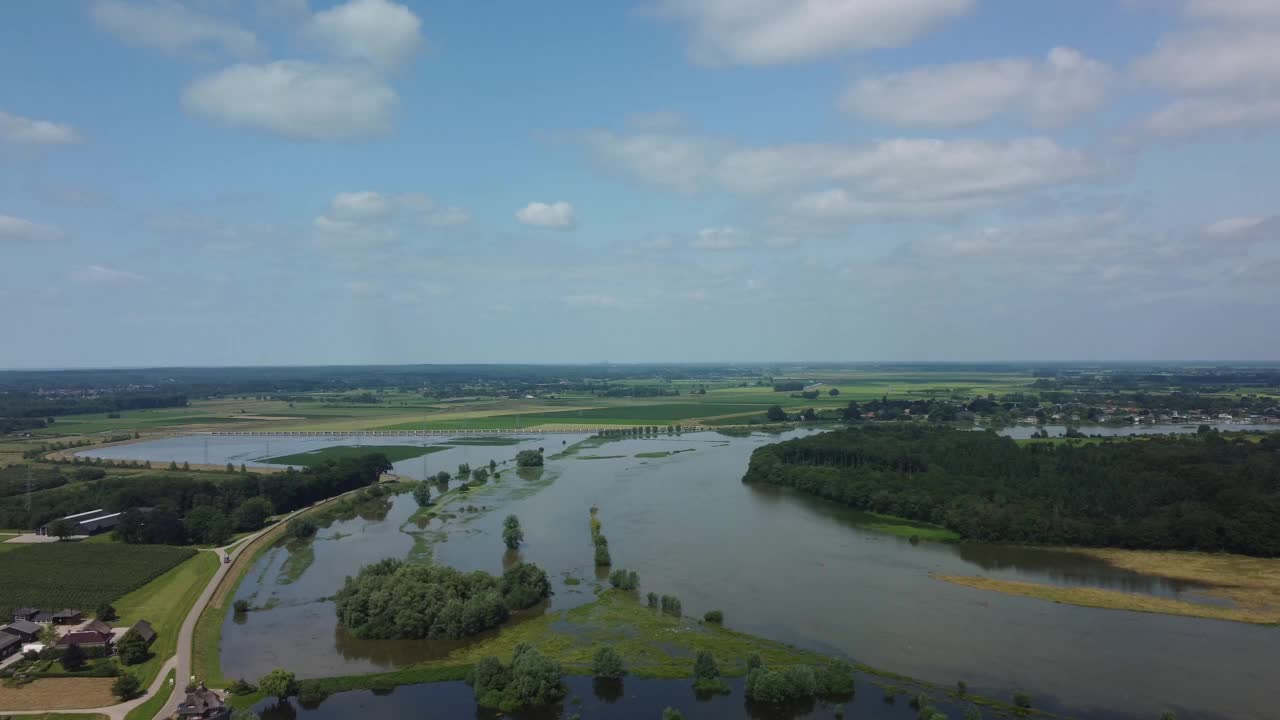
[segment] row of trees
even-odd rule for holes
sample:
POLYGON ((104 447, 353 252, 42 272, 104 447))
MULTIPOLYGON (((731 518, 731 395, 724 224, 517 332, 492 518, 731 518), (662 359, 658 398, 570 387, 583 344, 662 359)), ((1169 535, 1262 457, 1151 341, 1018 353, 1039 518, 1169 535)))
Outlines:
POLYGON ((1207 433, 1196 436, 1149 437, 1142 440, 1084 444, 1042 443, 1023 445, 994 434, 910 424, 906 426, 864 426, 768 445, 754 451, 744 480, 789 486, 863 509, 940 524, 967 538, 990 541, 1236 552, 1260 556, 1280 556, 1280 434, 1254 438, 1207 433))
POLYGON ((221 545, 234 533, 258 530, 275 513, 288 512, 343 493, 373 484, 391 466, 383 454, 371 454, 356 458, 344 458, 299 471, 292 470, 268 475, 245 474, 228 478, 166 482, 157 478, 110 478, 99 481, 94 494, 111 493, 101 505, 126 512, 113 532, 120 541, 131 543, 162 544, 202 543, 221 545), (153 508, 144 512, 137 508, 153 508))

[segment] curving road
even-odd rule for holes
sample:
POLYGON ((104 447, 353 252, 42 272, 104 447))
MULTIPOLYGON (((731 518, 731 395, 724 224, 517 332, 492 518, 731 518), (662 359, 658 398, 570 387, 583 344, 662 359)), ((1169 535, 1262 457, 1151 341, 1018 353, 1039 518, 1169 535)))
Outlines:
POLYGON ((178 634, 176 654, 165 662, 145 694, 129 701, 109 706, 94 708, 55 710, 0 711, 2 716, 33 715, 55 712, 62 714, 100 714, 108 716, 112 720, 124 720, 125 716, 157 693, 168 692, 169 698, 154 720, 165 720, 171 716, 178 703, 185 697, 185 685, 191 674, 192 642, 196 624, 222 580, 234 566, 241 553, 261 536, 284 523, 299 513, 338 499, 341 495, 290 513, 270 525, 227 546, 202 551, 231 555, 232 563, 220 562, 217 570, 200 595, 184 620, 178 634), (168 671, 176 669, 174 686, 169 690, 164 687, 168 671))

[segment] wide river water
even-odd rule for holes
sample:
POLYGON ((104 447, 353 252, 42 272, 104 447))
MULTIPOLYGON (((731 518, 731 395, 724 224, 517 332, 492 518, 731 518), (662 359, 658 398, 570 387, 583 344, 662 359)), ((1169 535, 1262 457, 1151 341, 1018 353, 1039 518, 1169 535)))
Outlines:
MULTIPOLYGON (((615 566, 637 570, 644 588, 681 597, 686 615, 698 617, 711 608, 723 609, 727 626, 945 685, 964 679, 973 691, 1007 699, 1015 689, 1028 692, 1037 706, 1084 718, 1153 718, 1170 709, 1181 719, 1274 719, 1275 660, 1280 657, 1280 629, 1220 621, 1076 607, 964 588, 934 579, 933 572, 1106 588, 1210 602, 1195 586, 1120 570, 1084 556, 1064 552, 979 544, 913 543, 867 529, 867 515, 785 489, 741 484, 751 450, 763 444, 806 434, 802 431, 736 438, 710 432, 608 442, 558 459, 553 455, 584 437, 529 433, 515 446, 460 446, 396 464, 394 472, 411 478, 495 460, 508 469, 518 449, 543 446, 549 459, 542 473, 522 478, 512 470, 453 504, 490 509, 422 525, 408 520, 417 508, 411 495, 396 496, 385 508, 330 525, 312 543, 278 545, 252 568, 239 592, 260 610, 225 620, 221 659, 227 675, 254 678, 279 665, 309 677, 380 671, 434 656, 446 648, 426 641, 360 641, 338 630, 330 596, 363 565, 387 557, 426 556, 458 568, 498 573, 513 559, 500 548, 501 520, 508 512, 519 515, 526 535, 521 557, 542 566, 556 583, 551 610, 590 602, 596 574, 580 536, 592 505, 598 505, 615 566), (563 583, 567 576, 587 581, 575 587, 563 583), (636 455, 681 450, 664 458, 636 455)), ((271 437, 269 453, 262 437, 186 436, 89 451, 94 456, 254 465, 263 458, 342 444, 446 444, 449 438, 349 438, 271 437)), ((403 699, 420 690, 401 689, 387 696, 366 693, 344 699, 372 717, 400 717, 403 699)), ((337 717, 335 697, 316 710, 296 710, 307 717, 337 717)))

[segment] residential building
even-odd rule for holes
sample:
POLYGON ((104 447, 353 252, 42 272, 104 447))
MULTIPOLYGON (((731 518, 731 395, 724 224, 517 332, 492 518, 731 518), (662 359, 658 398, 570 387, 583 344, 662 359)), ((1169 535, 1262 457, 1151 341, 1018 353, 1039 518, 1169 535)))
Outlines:
POLYGON ((196 689, 187 694, 183 702, 178 706, 177 717, 186 720, 228 720, 231 716, 231 710, 217 693, 208 689, 202 682, 196 689))
POLYGON ((73 631, 59 638, 55 645, 58 648, 64 649, 72 645, 77 645, 86 650, 100 648, 107 654, 111 652, 113 641, 111 634, 94 631, 73 631))
POLYGON ((149 645, 155 641, 156 633, 151 624, 144 619, 140 619, 129 629, 136 631, 149 645))
POLYGON ((28 620, 15 620, 15 621, 0 628, 0 633, 6 634, 17 637, 23 642, 31 642, 35 640, 43 630, 43 626, 28 620))
POLYGON ((5 633, 0 633, 0 659, 8 658, 20 651, 23 641, 17 636, 5 633))
POLYGON ((75 625, 81 623, 83 619, 83 614, 81 610, 68 608, 52 613, 52 623, 58 625, 75 625))

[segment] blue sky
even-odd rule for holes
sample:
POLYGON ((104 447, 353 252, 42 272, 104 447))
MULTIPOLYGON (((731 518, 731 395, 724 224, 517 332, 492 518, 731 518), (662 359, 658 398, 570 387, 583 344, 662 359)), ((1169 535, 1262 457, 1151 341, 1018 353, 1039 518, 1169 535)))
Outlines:
POLYGON ((1280 4, 1269 0, 657 0, 506 4, 486 13, 472 3, 375 0, 91 0, 0 6, 0 300, 7 322, 0 367, 360 363, 837 360, 1277 359, 1280 241, 1280 4))

